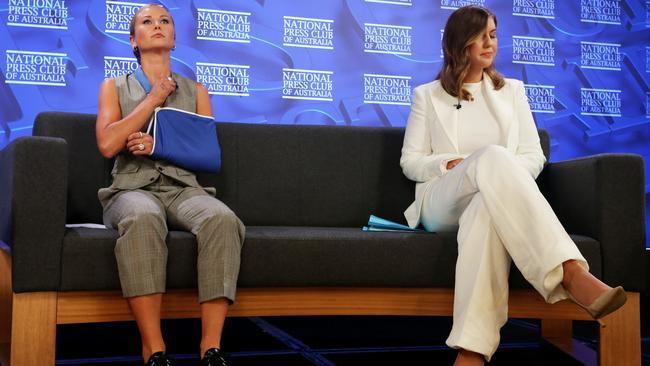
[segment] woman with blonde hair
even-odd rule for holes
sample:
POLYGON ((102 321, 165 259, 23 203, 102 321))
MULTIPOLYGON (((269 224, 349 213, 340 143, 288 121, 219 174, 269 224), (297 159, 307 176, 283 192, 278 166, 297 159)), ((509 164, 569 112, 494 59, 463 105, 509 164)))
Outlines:
POLYGON ((157 4, 149 4, 142 7, 132 18, 130 30, 130 43, 141 67, 133 73, 106 80, 102 83, 99 94, 99 107, 96 125, 96 137, 100 152, 107 158, 115 157, 112 186, 99 190, 99 197, 104 209, 104 222, 107 227, 117 229, 119 234, 115 250, 121 286, 138 326, 142 341, 142 355, 148 366, 169 366, 175 363, 167 354, 160 323, 162 298, 166 283, 167 252, 166 239, 169 226, 194 233, 198 245, 197 252, 198 291, 202 323, 202 335, 199 347, 202 366, 228 365, 220 349, 221 335, 228 307, 234 300, 244 233, 244 226, 234 213, 223 203, 214 197, 215 189, 200 187, 193 173, 166 161, 153 159, 149 155, 153 148, 153 138, 145 132, 154 110, 159 107, 171 107, 206 116, 212 116, 212 108, 207 90, 203 85, 172 72, 170 53, 175 48, 175 32, 173 19, 167 9, 157 4))
POLYGON ((492 357, 499 344, 499 331, 507 319, 509 269, 512 260, 530 284, 551 304, 569 297, 598 320, 624 304, 627 296, 621 287, 611 288, 589 273, 587 263, 538 189, 535 179, 543 168, 545 161, 522 81, 504 78, 497 72, 494 63, 497 52, 497 18, 487 8, 466 5, 451 13, 444 30, 443 41, 444 62, 437 80, 417 87, 414 92, 411 110, 407 124, 400 163, 405 175, 416 183, 415 201, 404 213, 411 228, 422 224, 427 231, 458 231, 458 257, 456 265, 453 326, 446 345, 459 350, 455 365, 482 365, 492 357))

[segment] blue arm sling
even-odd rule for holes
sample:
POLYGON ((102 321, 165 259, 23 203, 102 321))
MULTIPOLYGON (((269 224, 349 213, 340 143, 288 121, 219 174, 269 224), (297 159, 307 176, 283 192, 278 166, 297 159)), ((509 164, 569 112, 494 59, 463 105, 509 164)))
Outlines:
MULTIPOLYGON (((155 158, 168 161, 182 168, 196 172, 210 172, 215 173, 219 171, 221 163, 220 150, 217 133, 216 122, 213 118, 169 107, 156 109, 147 129, 147 134, 151 135, 154 141, 151 156, 155 158)), ((152 86, 140 68, 135 71, 135 76, 148 94, 152 86)))
POLYGON ((156 108, 154 116, 148 127, 147 133, 152 135, 154 140, 151 156, 155 158, 166 160, 182 168, 197 172, 210 172, 215 173, 219 171, 221 162, 220 147, 217 136, 216 123, 213 118, 200 115, 173 108, 156 108))

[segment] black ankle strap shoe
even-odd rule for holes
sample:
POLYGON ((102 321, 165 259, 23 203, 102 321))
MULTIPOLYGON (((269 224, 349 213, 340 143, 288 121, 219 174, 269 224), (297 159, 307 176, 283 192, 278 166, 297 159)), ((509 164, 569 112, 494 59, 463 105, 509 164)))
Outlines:
POLYGON ((175 364, 172 358, 171 358, 161 351, 152 354, 149 358, 149 359, 145 365, 148 366, 174 366, 175 364))
POLYGON ((227 366, 229 365, 225 357, 224 353, 217 348, 209 348, 205 353, 201 361, 201 366, 227 366))

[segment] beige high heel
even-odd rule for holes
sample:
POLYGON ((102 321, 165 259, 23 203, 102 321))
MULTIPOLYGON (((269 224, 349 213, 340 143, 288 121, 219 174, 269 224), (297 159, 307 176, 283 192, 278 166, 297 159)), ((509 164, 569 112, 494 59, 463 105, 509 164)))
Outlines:
POLYGON ((599 319, 613 312, 623 306, 627 299, 626 293, 622 287, 618 286, 607 291, 602 294, 597 298, 588 306, 584 305, 576 300, 571 294, 567 292, 569 299, 589 313, 594 319, 598 321, 600 325, 604 327, 606 325, 599 319))

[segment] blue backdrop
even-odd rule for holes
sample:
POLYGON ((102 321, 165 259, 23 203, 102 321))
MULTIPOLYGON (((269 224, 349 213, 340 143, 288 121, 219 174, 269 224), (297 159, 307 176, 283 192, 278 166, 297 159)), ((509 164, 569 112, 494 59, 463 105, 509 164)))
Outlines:
MULTIPOLYGON (((163 1, 174 17, 177 33, 177 45, 173 55, 173 70, 205 84, 211 94, 216 120, 257 123, 405 126, 413 87, 432 80, 441 66, 441 39, 445 20, 454 9, 467 3, 490 7, 498 16, 499 53, 496 67, 508 77, 523 79, 537 125, 551 133, 553 161, 604 152, 632 152, 645 156, 647 172, 650 149, 650 0, 225 0, 163 1)), ((19 136, 30 135, 36 113, 50 110, 96 113, 98 86, 103 78, 131 71, 137 66, 128 43, 128 25, 132 14, 145 2, 98 0, 0 0, 0 51, 5 58, 0 64, 0 148, 19 136)))

